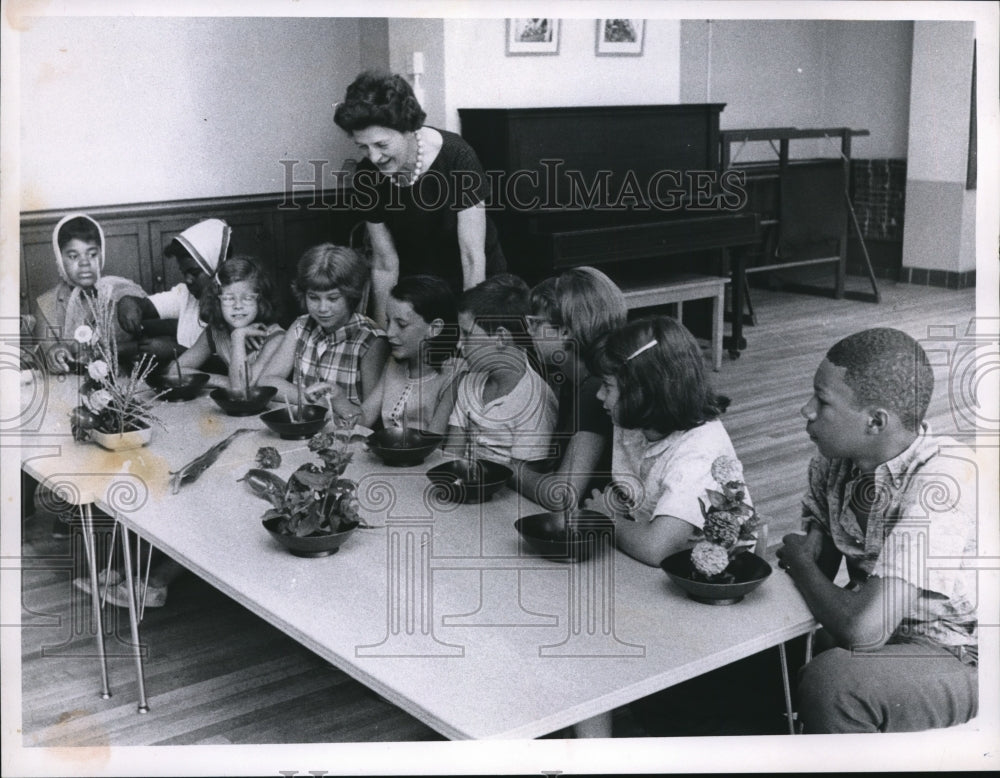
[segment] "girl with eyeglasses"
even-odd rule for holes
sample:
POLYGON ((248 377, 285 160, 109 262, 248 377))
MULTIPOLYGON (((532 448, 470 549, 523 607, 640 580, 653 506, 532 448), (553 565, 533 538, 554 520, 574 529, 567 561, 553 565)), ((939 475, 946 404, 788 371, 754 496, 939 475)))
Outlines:
MULTIPOLYGON (((218 282, 207 289, 200 302, 200 318, 206 325, 197 341, 175 360, 182 370, 197 370, 214 354, 228 366, 228 375, 212 375, 208 383, 237 393, 243 391, 249 378, 249 386, 255 386, 272 355, 276 352, 285 331, 273 321, 275 310, 270 280, 253 259, 243 256, 236 256, 226 260, 220 265, 216 277, 218 282)), ((167 371, 176 369, 173 363, 167 371)))

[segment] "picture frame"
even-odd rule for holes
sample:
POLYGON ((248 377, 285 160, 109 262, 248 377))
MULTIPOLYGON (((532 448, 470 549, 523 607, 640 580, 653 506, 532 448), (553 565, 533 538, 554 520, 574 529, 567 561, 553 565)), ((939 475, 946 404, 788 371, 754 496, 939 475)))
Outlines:
POLYGON ((533 55, 555 55, 559 53, 560 33, 560 20, 553 18, 507 18, 506 45, 506 56, 533 55))
POLYGON ((596 35, 595 52, 596 56, 641 56, 643 52, 645 29, 645 19, 598 19, 596 25, 596 35))

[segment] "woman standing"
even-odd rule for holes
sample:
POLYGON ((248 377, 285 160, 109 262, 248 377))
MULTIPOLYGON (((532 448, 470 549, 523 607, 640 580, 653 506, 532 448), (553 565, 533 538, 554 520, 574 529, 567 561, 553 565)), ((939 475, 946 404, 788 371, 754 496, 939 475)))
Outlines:
POLYGON ((354 175, 355 209, 364 212, 373 253, 373 295, 375 320, 384 323, 387 294, 401 275, 430 274, 446 279, 457 294, 506 268, 495 227, 484 209, 489 192, 487 178, 473 149, 457 134, 423 125, 426 115, 403 76, 365 71, 348 87, 344 101, 337 105, 334 122, 349 135, 365 156, 354 175))

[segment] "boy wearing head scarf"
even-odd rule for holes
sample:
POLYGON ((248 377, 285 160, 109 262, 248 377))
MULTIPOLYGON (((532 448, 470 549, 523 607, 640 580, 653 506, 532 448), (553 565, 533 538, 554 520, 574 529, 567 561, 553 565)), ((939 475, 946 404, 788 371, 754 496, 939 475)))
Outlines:
MULTIPOLYGON (((88 300, 92 300, 100 293, 116 303, 125 296, 145 297, 145 293, 140 286, 128 279, 116 276, 102 276, 105 241, 103 231, 97 221, 84 213, 71 213, 62 218, 53 230, 52 242, 60 283, 37 298, 33 337, 43 350, 45 362, 51 373, 67 373, 70 369, 69 361, 76 355, 77 344, 73 338, 75 330, 83 324, 93 324, 93 315, 88 300)), ((116 333, 119 344, 128 337, 123 330, 116 333)))
POLYGON ((123 297, 118 304, 117 313, 119 324, 123 329, 139 338, 139 351, 154 354, 164 365, 196 342, 206 324, 199 318, 199 299, 213 281, 220 262, 228 256, 231 228, 223 220, 213 218, 199 222, 178 234, 163 253, 175 260, 184 280, 170 289, 147 297, 123 297), (161 325, 150 325, 154 320, 163 320, 161 325))

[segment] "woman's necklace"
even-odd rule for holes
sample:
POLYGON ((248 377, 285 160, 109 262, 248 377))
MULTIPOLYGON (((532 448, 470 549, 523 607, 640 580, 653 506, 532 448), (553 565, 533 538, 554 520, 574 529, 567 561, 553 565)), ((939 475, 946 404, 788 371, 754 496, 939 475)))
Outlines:
POLYGON ((398 186, 413 186, 418 178, 423 173, 423 149, 419 128, 414 133, 416 141, 416 160, 412 171, 407 179, 401 174, 394 177, 393 179, 398 186))

